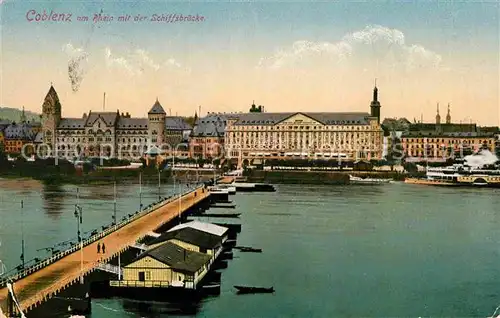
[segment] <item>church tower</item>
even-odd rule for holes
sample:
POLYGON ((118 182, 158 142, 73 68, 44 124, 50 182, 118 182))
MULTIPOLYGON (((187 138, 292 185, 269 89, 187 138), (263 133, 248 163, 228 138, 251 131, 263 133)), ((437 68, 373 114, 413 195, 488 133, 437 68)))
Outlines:
POLYGON ((436 121, 436 125, 440 125, 441 121, 441 117, 439 111, 439 103, 437 103, 437 108, 436 121))
POLYGON ((26 123, 27 121, 25 113, 25 108, 23 105, 22 112, 22 113, 20 117, 20 123, 26 123))
POLYGON ((161 144, 165 142, 165 133, 166 113, 157 98, 156 101, 148 113, 148 131, 149 137, 151 144, 155 144, 157 145, 161 144))
POLYGON ((50 145, 53 150, 57 139, 57 128, 61 119, 61 105, 57 93, 51 83, 51 86, 44 100, 42 107, 42 124, 43 140, 45 144, 50 145))
POLYGON ((375 81, 375 86, 373 92, 373 99, 370 105, 371 113, 371 117, 376 117, 378 122, 379 124, 380 122, 380 110, 381 106, 379 101, 378 100, 378 89, 376 85, 376 79, 375 81))
POLYGON ((446 118, 446 124, 451 124, 451 118, 450 109, 450 105, 448 102, 448 110, 446 118))

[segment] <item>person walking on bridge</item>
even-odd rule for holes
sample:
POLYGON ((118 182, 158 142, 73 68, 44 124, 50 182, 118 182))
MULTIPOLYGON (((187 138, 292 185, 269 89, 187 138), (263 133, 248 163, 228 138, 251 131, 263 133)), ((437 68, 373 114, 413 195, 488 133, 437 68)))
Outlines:
POLYGON ((97 248, 97 252, 99 255, 101 248, 100 241, 99 243, 98 241, 97 248))
POLYGON ((103 242, 101 245, 102 249, 102 253, 105 254, 105 245, 103 242))

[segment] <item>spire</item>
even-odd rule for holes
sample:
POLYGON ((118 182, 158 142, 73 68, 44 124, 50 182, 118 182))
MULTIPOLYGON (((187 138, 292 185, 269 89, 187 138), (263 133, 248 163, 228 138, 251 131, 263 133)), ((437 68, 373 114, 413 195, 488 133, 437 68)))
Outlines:
POLYGON ((60 114, 61 112, 61 106, 57 93, 51 82, 51 85, 44 99, 42 107, 42 112, 46 114, 60 114))
POLYGON ((436 124, 438 124, 439 126, 441 118, 439 112, 439 101, 437 104, 437 109, 436 120, 436 124))
POLYGON ((20 121, 21 123, 25 123, 26 121, 25 108, 23 105, 22 109, 21 118, 20 116, 20 121))
POLYGON ((371 113, 371 117, 376 117, 378 121, 379 124, 380 122, 380 110, 381 106, 379 101, 378 100, 378 89, 376 85, 376 78, 375 80, 375 84, 373 92, 373 100, 372 100, 370 105, 371 113))
POLYGON ((450 107, 450 103, 448 103, 448 109, 446 118, 446 122, 447 124, 451 124, 451 118, 450 107))
POLYGON ((149 114, 166 114, 163 108, 159 102, 157 98, 156 101, 154 105, 152 107, 148 113, 149 114))

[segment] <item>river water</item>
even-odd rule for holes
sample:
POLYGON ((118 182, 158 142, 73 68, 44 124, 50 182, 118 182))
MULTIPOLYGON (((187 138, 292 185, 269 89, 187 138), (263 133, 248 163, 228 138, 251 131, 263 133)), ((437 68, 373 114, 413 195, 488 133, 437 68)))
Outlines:
MULTIPOLYGON (((396 183, 376 186, 324 186, 280 185, 276 193, 243 193, 231 197, 241 215, 242 231, 238 237, 238 244, 262 248, 263 254, 233 252, 236 256, 222 272, 222 291, 220 296, 207 299, 199 305, 197 317, 413 317, 424 316, 485 317, 492 314, 500 301, 500 191, 493 189, 453 189, 396 183), (233 285, 275 286, 276 294, 249 295, 239 296, 234 293, 233 285)), ((26 242, 26 259, 47 255, 36 250, 76 237, 76 221, 73 213, 76 200, 76 186, 45 186, 33 181, 5 181, 0 181, 0 258, 9 269, 19 263, 22 233, 26 242), (21 213, 19 202, 22 198, 25 205, 21 213)), ((113 212, 113 185, 79 187, 80 202, 84 212, 84 232, 110 223, 113 212)), ((92 303, 92 318, 125 317, 170 317, 164 304, 141 303, 119 299, 97 300, 92 303)), ((135 184, 118 185, 117 219, 139 208, 139 186, 135 184)), ((158 187, 154 184, 143 186, 143 203, 148 204, 158 198, 158 187)), ((162 185, 161 196, 173 193, 172 185, 162 185)))

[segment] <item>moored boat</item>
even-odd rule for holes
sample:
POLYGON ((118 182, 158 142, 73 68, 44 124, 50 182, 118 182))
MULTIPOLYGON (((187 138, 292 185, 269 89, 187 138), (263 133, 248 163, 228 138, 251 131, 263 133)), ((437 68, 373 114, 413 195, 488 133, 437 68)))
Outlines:
POLYGON ((466 157, 464 163, 459 163, 444 167, 427 167, 426 172, 426 177, 421 179, 415 178, 409 178, 404 181, 406 183, 446 186, 459 186, 482 187, 500 187, 500 165, 494 162, 496 158, 491 158, 489 162, 477 164, 475 161, 479 160, 492 157, 493 155, 487 151, 483 151, 478 154, 466 157))
POLYGON ((236 191, 243 192, 275 192, 276 190, 274 186, 270 184, 264 183, 255 183, 237 182, 233 182, 231 185, 235 187, 236 191))
POLYGON ((274 287, 267 288, 263 287, 257 287, 239 286, 234 286, 234 288, 236 288, 239 294, 243 294, 262 293, 273 293, 275 292, 274 287))
POLYGON ((232 195, 236 194, 236 187, 233 186, 228 184, 217 184, 215 187, 218 189, 227 190, 230 195, 232 195))
POLYGON ((249 247, 241 247, 238 249, 242 252, 247 252, 262 253, 262 249, 249 247))

